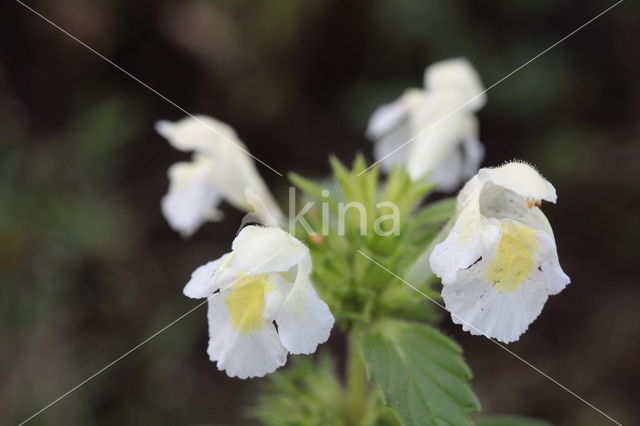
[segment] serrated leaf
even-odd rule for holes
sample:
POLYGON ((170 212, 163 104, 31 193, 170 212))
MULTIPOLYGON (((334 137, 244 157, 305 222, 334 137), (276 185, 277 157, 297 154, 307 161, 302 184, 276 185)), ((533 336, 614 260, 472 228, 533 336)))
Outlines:
POLYGON ((364 334, 361 343, 362 354, 370 379, 380 386, 386 402, 395 412, 402 423, 408 426, 421 426, 466 425, 471 424, 468 415, 480 409, 479 402, 467 383, 473 375, 463 360, 459 346, 434 328, 422 324, 389 320, 380 323, 364 334))
POLYGON ((476 425, 479 426, 551 426, 552 424, 546 421, 524 417, 519 416, 503 415, 499 415, 497 416, 493 416, 481 418, 476 420, 476 425))

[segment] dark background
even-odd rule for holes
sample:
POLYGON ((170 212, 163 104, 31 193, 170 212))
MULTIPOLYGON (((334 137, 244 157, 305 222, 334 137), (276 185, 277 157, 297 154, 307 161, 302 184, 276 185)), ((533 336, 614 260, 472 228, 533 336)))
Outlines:
MULTIPOLYGON (((0 424, 17 424, 196 305, 180 293, 192 269, 228 250, 242 214, 228 207, 226 221, 207 224, 189 241, 168 229, 158 204, 167 187, 166 167, 189 156, 174 150, 152 130, 155 119, 182 119, 183 113, 13 0, 0 7, 0 424)), ((421 86, 423 69, 434 61, 458 55, 470 58, 487 87, 611 5, 608 1, 569 1, 331 0, 179 1, 35 0, 28 4, 191 113, 207 113, 234 126, 253 154, 281 172, 294 171, 318 178, 328 173, 327 156, 331 153, 348 162, 360 151, 370 157, 371 145, 363 137, 366 119, 378 104, 397 98, 406 87, 421 86)), ((622 423, 631 424, 639 417, 640 344, 638 243, 640 239, 640 48, 640 6, 628 0, 488 92, 488 105, 480 112, 481 138, 489 149, 484 165, 496 165, 516 157, 532 162, 557 187, 559 204, 543 206, 555 229, 561 262, 574 283, 547 303, 542 315, 519 342, 509 348, 622 423)), ((205 309, 201 307, 30 422, 34 425, 246 424, 242 409, 255 400, 256 383, 229 379, 207 360, 205 309)), ((445 318, 444 330, 462 344, 475 375, 473 383, 487 413, 517 413, 545 418, 562 425, 609 425, 604 417, 487 340, 464 333, 445 318)), ((258 169, 276 194, 284 194, 289 182, 263 167, 258 169)))

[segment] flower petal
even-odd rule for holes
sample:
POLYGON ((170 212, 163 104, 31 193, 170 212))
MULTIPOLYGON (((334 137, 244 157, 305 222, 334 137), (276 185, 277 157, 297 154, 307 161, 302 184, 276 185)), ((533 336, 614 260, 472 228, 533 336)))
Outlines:
POLYGON ((297 279, 291 290, 285 299, 275 317, 282 345, 292 353, 297 354, 309 354, 314 352, 319 344, 323 343, 328 339, 335 320, 326 303, 320 299, 312 285, 309 277, 310 267, 301 263, 297 279))
POLYGON ((158 133, 168 140, 171 145, 178 150, 187 151, 196 151, 205 153, 209 153, 217 151, 219 145, 226 144, 236 144, 244 149, 244 146, 237 136, 235 132, 229 125, 210 117, 202 115, 195 115, 186 117, 176 122, 172 122, 163 120, 156 122, 155 128, 158 133))
POLYGON ((412 109, 411 116, 412 136, 415 140, 411 141, 407 165, 407 170, 412 179, 417 180, 425 177, 425 175, 432 172, 461 144, 465 137, 467 112, 457 108, 457 98, 448 93, 442 93, 428 96, 423 104, 418 107, 412 109))
POLYGON ((483 168, 478 172, 478 176, 482 182, 490 182, 508 189, 518 194, 524 198, 536 200, 544 200, 555 203, 557 198, 555 188, 537 172, 537 170, 528 164, 520 162, 512 162, 496 168, 483 168))
POLYGON ((309 251, 307 247, 293 236, 278 228, 255 226, 244 227, 233 242, 232 247, 235 255, 234 263, 237 267, 255 274, 287 271, 302 261, 302 259, 309 256, 309 251))
POLYGON ((279 225, 283 219, 283 215, 281 211, 269 194, 258 194, 252 187, 245 187, 245 196, 248 203, 252 208, 251 212, 258 218, 262 224, 271 227, 275 227, 279 225))
POLYGON ((413 136, 414 129, 410 118, 411 112, 425 102, 425 92, 419 89, 408 89, 400 98, 393 102, 379 107, 370 118, 366 136, 375 141, 374 150, 374 157, 384 171, 389 172, 394 166, 406 163, 410 151, 409 147, 405 147, 413 136))
POLYGON ((213 169, 212 178, 223 197, 236 208, 246 211, 251 211, 252 207, 246 197, 246 191, 249 187, 258 194, 264 200, 268 200, 270 206, 277 206, 265 183, 262 179, 256 168, 253 160, 248 154, 237 147, 229 144, 219 146, 219 151, 211 157, 215 165, 213 169))
POLYGON ((471 268, 461 271, 456 282, 443 286, 442 295, 446 308, 452 315, 453 322, 462 325, 464 330, 476 335, 483 335, 508 343, 518 340, 519 336, 525 332, 530 324, 538 317, 548 297, 548 293, 544 281, 543 274, 536 269, 530 278, 514 292, 501 292, 495 289, 482 275, 486 267, 487 260, 482 260, 471 268))
POLYGON ((539 233, 540 237, 541 255, 542 259, 543 259, 539 268, 544 275, 548 293, 551 295, 559 294, 570 282, 570 278, 565 274, 560 265, 555 240, 552 233, 539 233))
POLYGON ((531 228, 547 232, 553 234, 552 229, 545 215, 538 207, 527 207, 527 200, 518 194, 501 186, 496 185, 491 182, 486 182, 480 194, 479 200, 480 204, 480 210, 483 217, 504 220, 509 220, 516 221, 531 228))
POLYGON ((210 298, 208 306, 209 338, 209 344, 207 352, 211 361, 216 362, 219 370, 226 372, 228 376, 244 379, 254 377, 261 377, 274 371, 286 363, 287 351, 281 344, 274 325, 268 321, 264 321, 264 326, 257 330, 244 334, 240 333, 231 326, 229 315, 224 302, 224 294, 217 294, 210 298))
POLYGON ((463 329, 477 335, 481 334, 508 343, 516 340, 539 315, 549 295, 559 293, 570 280, 560 269, 553 237, 542 231, 535 231, 516 224, 503 224, 502 228, 508 238, 518 237, 525 238, 529 235, 534 239, 529 242, 525 240, 516 242, 508 241, 505 247, 507 257, 502 259, 505 263, 500 263, 496 266, 507 270, 499 269, 497 276, 494 263, 499 255, 505 256, 495 245, 483 254, 482 259, 470 267, 458 273, 455 282, 444 283, 442 293, 446 308, 452 313, 452 318, 455 323, 463 325, 463 329), (504 278, 510 278, 512 282, 500 282, 504 278), (522 277, 521 282, 512 280, 522 277))
POLYGON ((406 146, 402 146, 411 139, 411 128, 408 121, 403 121, 396 127, 380 137, 375 143, 373 150, 374 159, 385 172, 390 172, 393 167, 399 165, 406 163, 410 149, 406 146))
POLYGON ((216 208, 220 201, 220 196, 210 179, 211 164, 206 157, 196 156, 193 162, 180 162, 171 166, 168 173, 170 182, 168 193, 162 198, 161 209, 170 226, 184 236, 190 236, 205 222, 210 220, 216 221, 221 219, 222 213, 216 208))
POLYGON ((369 119, 366 132, 366 136, 372 139, 378 139, 391 131, 403 122, 407 117, 407 106, 402 97, 395 101, 388 104, 382 105, 375 110, 369 119))
POLYGON ((495 241, 499 239, 499 231, 496 226, 490 225, 480 226, 477 232, 469 229, 472 225, 467 222, 467 214, 463 213, 460 217, 445 240, 435 246, 429 259, 432 271, 441 278, 443 284, 447 284, 457 281, 459 272, 468 268, 480 259, 483 255, 485 251, 485 247, 495 245, 495 241))
POLYGON ((458 195, 456 216, 452 217, 453 226, 444 240, 435 246, 429 258, 431 270, 442 279, 443 283, 449 283, 455 281, 458 271, 467 268, 479 259, 485 251, 484 247, 494 245, 500 233, 497 227, 483 220, 480 210, 479 198, 484 184, 475 175, 464 187, 458 195))
MULTIPOLYGON (((436 159, 438 155, 444 155, 441 160, 433 164, 434 170, 428 177, 429 182, 436 184, 439 191, 446 192, 453 192, 465 180, 476 174, 484 156, 484 147, 477 137, 477 120, 471 115, 453 117, 453 122, 449 124, 450 128, 442 129, 449 132, 448 137, 444 134, 436 140, 437 144, 432 142, 432 148, 429 154, 416 149, 411 153, 411 157, 417 159, 412 161, 412 167, 418 166, 423 169, 412 172, 416 176, 426 171, 430 166, 428 161, 416 161, 424 156, 436 159), (448 150, 448 154, 444 151, 439 154, 437 143, 441 149, 448 150), (446 143, 447 139, 451 142, 447 147, 446 143), (462 121, 466 122, 464 127, 462 121)), ((434 124, 434 129, 442 124, 434 124)), ((447 117, 445 121, 451 118, 447 117)))
POLYGON ((438 190, 445 192, 452 192, 460 185, 464 161, 462 152, 458 149, 453 149, 449 155, 444 159, 428 177, 429 182, 437 185, 438 190))
POLYGON ((464 159, 464 163, 462 173, 462 178, 467 179, 476 174, 485 155, 485 148, 478 138, 478 126, 477 119, 472 116, 468 116, 467 121, 467 135, 463 143, 464 159))
POLYGON ((211 296, 219 287, 217 282, 214 277, 215 273, 224 262, 229 255, 230 254, 226 254, 217 259, 199 267, 192 273, 191 278, 185 286, 183 290, 184 295, 191 298, 205 298, 211 296))
POLYGON ((455 58, 433 63, 425 72, 425 88, 429 91, 437 92, 441 91, 454 92, 458 94, 458 103, 455 107, 461 107, 468 101, 467 108, 473 111, 476 111, 483 107, 486 102, 486 96, 480 78, 475 70, 468 60, 464 58, 455 58))

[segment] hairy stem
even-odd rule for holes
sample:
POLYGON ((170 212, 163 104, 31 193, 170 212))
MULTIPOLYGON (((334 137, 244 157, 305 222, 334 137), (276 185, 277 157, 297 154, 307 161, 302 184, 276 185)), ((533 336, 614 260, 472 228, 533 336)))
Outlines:
POLYGON ((347 416, 350 424, 354 425, 359 424, 363 417, 366 403, 367 383, 364 367, 359 348, 359 340, 360 334, 357 327, 350 331, 348 338, 347 369, 346 375, 347 387, 347 416))

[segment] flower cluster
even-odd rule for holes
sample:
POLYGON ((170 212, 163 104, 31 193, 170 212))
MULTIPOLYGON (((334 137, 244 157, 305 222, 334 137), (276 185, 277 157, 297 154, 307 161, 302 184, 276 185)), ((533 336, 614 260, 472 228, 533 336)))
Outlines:
MULTIPOLYGON (((253 214, 262 225, 249 225, 240 230, 229 253, 196 269, 184 289, 185 296, 208 300, 209 359, 232 378, 261 377, 285 365, 288 354, 311 354, 328 339, 334 326, 349 336, 344 415, 333 413, 332 418, 344 418, 344 424, 409 424, 468 424, 468 415, 479 410, 479 403, 467 385, 470 374, 455 343, 424 322, 435 322, 438 318, 423 299, 441 297, 453 321, 469 332, 508 343, 518 340, 540 314, 549 296, 560 292, 571 282, 560 266, 553 229, 540 207, 543 201, 556 203, 556 189, 531 165, 516 161, 494 168, 479 168, 485 152, 479 140, 476 113, 487 101, 479 76, 466 59, 450 59, 426 68, 424 89, 410 89, 397 100, 378 108, 371 116, 366 133, 374 142, 375 165, 367 167, 364 157, 358 155, 351 170, 332 157, 333 179, 324 186, 292 173, 291 180, 310 202, 296 215, 294 189, 287 233, 283 214, 257 170, 251 156, 231 126, 201 115, 174 122, 159 121, 155 129, 179 150, 193 152, 192 161, 176 163, 169 168, 169 190, 162 202, 162 211, 172 228, 188 237, 205 222, 222 218, 219 206, 222 200, 253 214), (465 182, 457 197, 424 204, 429 191, 452 192, 465 182), (370 381, 380 385, 380 393, 367 387, 363 362, 370 381), (408 402, 407 389, 415 389, 420 398, 408 402), (432 286, 435 273, 443 285, 439 292, 432 286), (388 174, 381 186, 377 165, 388 174), (422 366, 412 377, 408 370, 416 365, 422 366), (394 412, 381 408, 386 403, 394 412)), ((341 396, 323 399, 311 380, 301 380, 298 371, 313 375, 308 365, 279 381, 277 388, 304 395, 304 404, 292 408, 290 399, 274 397, 261 411, 267 424, 278 424, 290 414, 305 424, 322 424, 323 410, 337 410, 341 396)), ((334 392, 343 392, 339 377, 321 383, 329 383, 334 392)), ((336 374, 332 366, 321 374, 336 374)))

